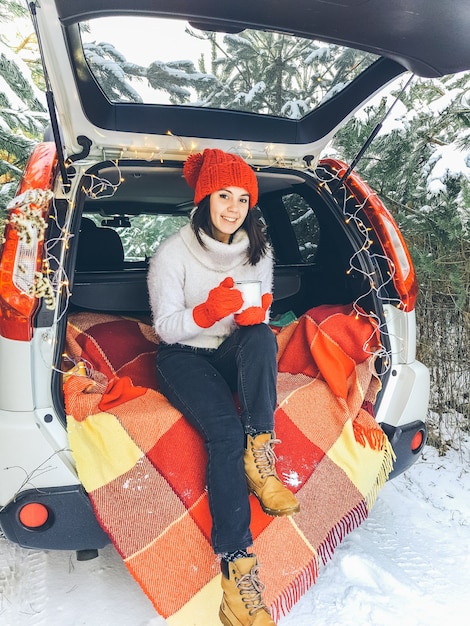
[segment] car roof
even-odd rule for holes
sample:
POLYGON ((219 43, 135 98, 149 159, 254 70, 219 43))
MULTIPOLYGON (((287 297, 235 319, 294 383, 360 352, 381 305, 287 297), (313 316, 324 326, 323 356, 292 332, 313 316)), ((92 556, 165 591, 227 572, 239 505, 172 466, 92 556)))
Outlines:
MULTIPOLYGON (((107 0, 42 0, 36 5, 30 5, 38 32, 46 73, 54 95, 63 145, 67 156, 83 157, 100 154, 106 158, 159 158, 164 153, 166 158, 183 160, 190 152, 210 147, 237 151, 255 165, 314 163, 334 134, 354 112, 385 86, 407 70, 421 76, 434 77, 470 68, 470 8, 467 0, 454 0, 450 3, 437 0, 239 0, 235 3, 218 0, 107 0), (326 98, 320 99, 308 113, 298 118, 218 107, 121 101, 114 101, 105 92, 88 60, 82 36, 90 22, 114 16, 125 16, 131 26, 131 17, 178 18, 201 30, 236 34, 246 29, 265 30, 338 45, 376 55, 364 63, 363 70, 326 98)), ((179 55, 178 42, 171 40, 171 53, 179 55)), ((143 47, 150 47, 153 37, 143 41, 143 47)))

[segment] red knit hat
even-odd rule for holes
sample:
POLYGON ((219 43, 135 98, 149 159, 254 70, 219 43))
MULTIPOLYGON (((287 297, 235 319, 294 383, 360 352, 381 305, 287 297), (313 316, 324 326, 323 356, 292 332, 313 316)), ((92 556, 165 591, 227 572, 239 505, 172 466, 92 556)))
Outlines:
POLYGON ((205 149, 203 153, 194 154, 189 156, 184 165, 183 172, 188 185, 195 190, 194 201, 196 207, 203 198, 220 189, 231 186, 243 188, 249 193, 249 204, 250 210, 258 201, 258 186, 256 176, 250 166, 240 157, 234 154, 227 153, 219 149, 205 149))

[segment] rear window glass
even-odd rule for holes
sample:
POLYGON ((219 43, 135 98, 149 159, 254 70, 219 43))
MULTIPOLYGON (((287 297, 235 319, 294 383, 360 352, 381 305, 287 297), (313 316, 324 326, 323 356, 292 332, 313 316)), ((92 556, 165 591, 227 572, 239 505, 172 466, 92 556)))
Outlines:
POLYGON ((312 262, 316 255, 320 240, 320 227, 315 212, 303 196, 294 193, 283 196, 283 202, 290 219, 294 233, 296 237, 302 259, 305 263, 312 262))
POLYGON ((80 23, 80 30, 84 52, 91 71, 107 98, 112 102, 167 104, 234 110, 293 119, 300 119, 346 86, 379 57, 371 54, 335 45, 285 34, 247 29, 233 34, 205 31, 178 20, 127 15, 100 18, 80 23))
POLYGON ((105 227, 112 228, 119 234, 124 250, 124 260, 128 262, 147 261, 154 253, 160 244, 168 237, 177 231, 189 221, 189 215, 144 215, 104 219, 101 215, 87 213, 86 217, 92 219, 98 227, 105 227))

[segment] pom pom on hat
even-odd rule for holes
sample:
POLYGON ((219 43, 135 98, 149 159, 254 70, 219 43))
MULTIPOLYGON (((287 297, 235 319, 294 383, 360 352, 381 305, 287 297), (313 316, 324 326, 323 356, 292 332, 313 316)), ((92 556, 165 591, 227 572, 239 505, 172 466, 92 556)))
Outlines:
POLYGON ((203 164, 203 153, 198 153, 189 156, 184 165, 184 176, 186 181, 191 188, 195 189, 201 168, 203 164))
POLYGON ((249 205, 251 209, 258 201, 258 186, 256 176, 250 166, 238 155, 227 153, 218 149, 205 149, 203 153, 194 154, 189 156, 184 165, 183 171, 186 182, 195 190, 194 201, 196 207, 203 198, 220 189, 232 186, 243 188, 249 193, 250 200, 249 205))

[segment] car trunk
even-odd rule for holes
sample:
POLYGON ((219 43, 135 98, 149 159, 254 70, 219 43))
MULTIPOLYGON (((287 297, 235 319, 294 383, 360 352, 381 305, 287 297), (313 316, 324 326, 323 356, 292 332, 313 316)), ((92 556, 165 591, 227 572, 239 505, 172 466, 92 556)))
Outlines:
MULTIPOLYGON (((90 169, 80 183, 82 191, 72 213, 71 230, 78 234, 71 240, 66 266, 70 281, 70 293, 59 331, 61 346, 56 355, 63 355, 66 351, 66 326, 68 315, 83 311, 119 316, 133 316, 151 324, 146 278, 149 258, 168 233, 173 232, 188 220, 193 205, 191 191, 182 178, 180 163, 143 163, 138 161, 117 165, 107 162, 90 169)), ((353 304, 383 319, 382 303, 369 287, 371 273, 380 274, 385 268, 374 267, 371 255, 366 253, 365 241, 359 230, 347 226, 346 213, 351 210, 357 214, 357 207, 351 198, 345 203, 337 203, 323 181, 313 172, 288 172, 281 168, 270 168, 258 173, 260 193, 258 205, 260 218, 265 222, 269 238, 275 254, 274 300, 271 311, 273 323, 281 325, 299 316, 312 307, 324 304, 353 304)), ((54 387, 58 412, 64 416, 60 376, 56 376, 54 387)), ((56 364, 60 372, 71 365, 62 362, 56 364)), ((57 234, 52 227, 49 234, 54 238, 57 234)), ((64 220, 67 208, 63 204, 64 220)))

